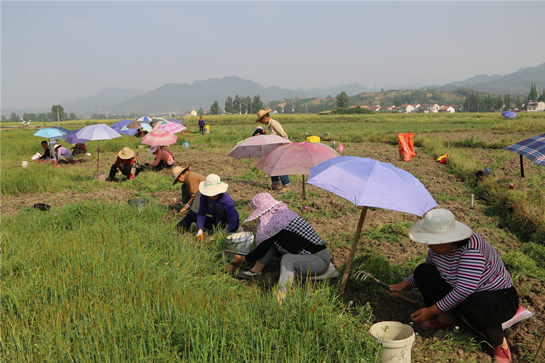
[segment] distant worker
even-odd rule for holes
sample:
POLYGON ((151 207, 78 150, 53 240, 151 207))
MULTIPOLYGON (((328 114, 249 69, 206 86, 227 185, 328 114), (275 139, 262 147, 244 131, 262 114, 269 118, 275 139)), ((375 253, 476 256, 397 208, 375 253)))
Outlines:
POLYGON ((44 154, 38 159, 42 161, 52 160, 56 161, 56 159, 53 150, 49 145, 47 141, 45 141, 45 140, 41 142, 41 145, 44 149, 44 154))
POLYGON ((142 169, 138 159, 137 158, 134 151, 128 147, 124 147, 118 154, 116 161, 112 166, 108 178, 111 182, 116 181, 116 173, 120 173, 125 176, 129 179, 133 179, 140 173, 142 169))
POLYGON ((86 145, 83 143, 77 143, 71 148, 72 152, 72 155, 84 154, 87 153, 86 145))
POLYGON ((68 149, 57 143, 53 147, 54 151, 57 152, 57 158, 58 162, 69 163, 73 161, 74 160, 72 154, 68 149))
POLYGON ((266 133, 266 131, 262 128, 264 127, 258 126, 254 132, 252 136, 261 135, 267 134, 266 133))
POLYGON ((201 131, 201 134, 204 134, 205 123, 203 119, 203 116, 200 116, 200 118, 198 122, 199 130, 200 133, 201 131))
MULTIPOLYGON (((289 138, 279 122, 271 118, 268 110, 260 110, 257 115, 258 116, 256 122, 260 122, 268 126, 269 131, 270 135, 277 135, 289 141, 289 138)), ((288 191, 290 184, 290 180, 288 175, 281 176, 271 176, 272 184, 272 190, 279 190, 279 193, 284 193, 288 191), (280 188, 280 182, 282 182, 283 188, 280 188)))
POLYGON ((159 171, 165 168, 169 169, 174 165, 174 160, 172 152, 168 150, 161 146, 152 146, 149 151, 148 155, 154 154, 156 157, 154 162, 149 164, 148 163, 144 164, 147 166, 151 166, 155 171, 159 171))

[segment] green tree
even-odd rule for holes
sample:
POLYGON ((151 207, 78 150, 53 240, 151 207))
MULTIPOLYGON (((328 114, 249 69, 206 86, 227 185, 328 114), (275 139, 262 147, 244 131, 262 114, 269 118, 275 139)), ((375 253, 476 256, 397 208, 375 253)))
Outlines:
POLYGON ((343 108, 347 108, 349 105, 349 98, 345 91, 342 91, 339 95, 338 93, 336 99, 337 107, 343 108))
POLYGON ((517 94, 516 105, 516 107, 520 110, 522 107, 522 100, 521 102, 520 96, 521 95, 517 94))
POLYGON ((217 115, 221 113, 221 110, 219 105, 217 101, 216 101, 211 105, 210 110, 212 115, 217 115))
POLYGON ((256 95, 258 96, 254 96, 252 104, 252 113, 256 113, 260 110, 263 109, 263 103, 260 98, 260 95, 256 95))
POLYGON ((536 101, 538 98, 537 90, 536 85, 532 83, 531 88, 531 90, 528 96, 528 101, 536 101))
POLYGON ((233 100, 233 105, 234 113, 241 113, 241 99, 237 94, 233 100))
POLYGON ((3 115, 1 117, 1 121, 8 121, 7 117, 3 115))
POLYGON ((504 103, 504 111, 510 110, 512 106, 512 102, 511 98, 510 93, 508 93, 504 103))
POLYGON ((15 122, 20 121, 20 117, 14 112, 12 112, 11 117, 10 115, 9 121, 11 121, 15 122))
POLYGON ((541 94, 538 99, 538 101, 545 102, 545 87, 543 91, 541 94))
POLYGON ((252 97, 248 96, 244 99, 245 106, 246 108, 245 113, 249 113, 247 114, 253 113, 252 97))
POLYGON ((233 101, 232 97, 229 96, 225 101, 225 111, 232 114, 234 110, 233 101))
POLYGON ((54 116, 54 120, 63 120, 64 118, 64 108, 60 105, 53 105, 51 109, 51 112, 54 116))
POLYGON ((204 115, 204 111, 202 107, 200 107, 198 111, 198 115, 200 116, 204 115))

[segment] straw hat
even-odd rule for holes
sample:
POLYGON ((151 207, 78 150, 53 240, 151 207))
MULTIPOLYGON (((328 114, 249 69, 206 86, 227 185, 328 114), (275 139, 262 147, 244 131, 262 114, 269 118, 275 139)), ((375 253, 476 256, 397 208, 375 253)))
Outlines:
POLYGON ((246 222, 253 220, 261 216, 266 213, 271 209, 276 206, 283 203, 282 201, 278 201, 273 198, 269 193, 260 193, 253 197, 251 201, 251 205, 253 210, 249 216, 245 221, 246 222))
POLYGON ((222 182, 219 176, 215 174, 211 174, 207 176, 205 181, 199 184, 199 189, 202 195, 209 196, 214 196, 226 192, 228 188, 228 184, 222 182))
POLYGON ((455 220, 454 214, 446 209, 436 209, 428 212, 425 216, 425 218, 415 223, 411 228, 409 232, 409 236, 413 241, 431 245, 447 243, 460 241, 471 237, 473 233, 471 228, 464 224, 455 220))
POLYGON ((184 171, 189 170, 190 170, 190 167, 186 167, 176 166, 171 169, 171 173, 174 179, 173 181, 173 185, 175 185, 179 181, 178 179, 179 177, 184 171))
POLYGON ((264 116, 269 114, 270 112, 271 111, 264 110, 260 110, 257 114, 258 118, 257 118, 256 122, 260 122, 260 121, 264 116))
POLYGON ((122 159, 130 159, 134 157, 135 156, 135 152, 131 149, 129 147, 125 147, 118 153, 118 157, 122 159))
POLYGON ((152 154, 159 149, 159 146, 153 146, 149 148, 148 155, 151 155, 152 154))

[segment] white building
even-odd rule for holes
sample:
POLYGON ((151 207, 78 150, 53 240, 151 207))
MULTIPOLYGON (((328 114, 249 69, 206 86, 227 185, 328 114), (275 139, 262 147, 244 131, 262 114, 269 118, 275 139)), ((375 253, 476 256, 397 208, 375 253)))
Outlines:
POLYGON ((531 101, 530 103, 529 101, 526 107, 528 112, 545 111, 545 102, 539 101, 531 101))

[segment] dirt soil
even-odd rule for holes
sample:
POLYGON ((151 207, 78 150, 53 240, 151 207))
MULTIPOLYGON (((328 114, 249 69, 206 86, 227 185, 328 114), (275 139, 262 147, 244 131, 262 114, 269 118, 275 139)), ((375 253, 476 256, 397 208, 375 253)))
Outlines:
MULTIPOLYGON (((435 198, 441 208, 452 210, 458 220, 470 226, 496 247, 500 254, 520 247, 519 242, 508 233, 499 233, 497 228, 489 228, 502 222, 486 214, 486 204, 476 199, 474 208, 470 210, 469 201, 470 191, 456 176, 448 173, 442 165, 416 147, 417 156, 409 162, 400 161, 397 146, 369 143, 355 144, 347 143, 343 154, 367 157, 392 164, 415 175, 435 198)), ((300 176, 291 176, 291 192, 284 195, 272 192, 275 198, 284 200, 294 210, 303 215, 323 239, 329 242, 333 263, 341 265, 346 261, 361 210, 337 196, 311 185, 306 185, 308 209, 301 210, 302 180, 300 176)), ((236 160, 226 156, 231 147, 209 147, 205 145, 196 145, 189 149, 173 149, 177 164, 191 167, 195 171, 204 175, 216 173, 229 184, 228 192, 233 199, 241 217, 241 222, 251 211, 250 200, 258 193, 265 192, 268 179, 254 180, 249 177, 251 165, 257 164, 258 160, 236 160)), ((506 334, 511 344, 515 362, 532 361, 545 330, 545 284, 524 276, 514 282, 520 296, 520 304, 533 312, 535 316, 507 330, 506 334)), ((104 189, 86 194, 68 191, 38 195, 2 196, 2 214, 17 214, 22 206, 28 206, 38 202, 59 206, 84 200, 100 198, 109 203, 124 203, 133 196, 133 192, 105 183, 104 189)), ((413 351, 413 362, 489 362, 491 350, 483 345, 482 351, 467 351, 466 347, 447 341, 440 344, 449 348, 433 349, 439 342, 437 335, 423 331, 416 323, 413 327, 418 334, 413 351)), ((369 303, 373 309, 375 321, 395 320, 409 325, 411 312, 417 310, 401 300, 385 296, 366 296, 361 293, 350 293, 345 296, 345 301, 363 305, 369 303)), ((387 243, 374 241, 361 237, 356 256, 369 249, 384 256, 393 264, 401 264, 425 252, 428 248, 408 241, 387 243)), ((369 209, 365 220, 364 229, 376 228, 384 224, 399 222, 416 222, 420 217, 383 209, 369 209)), ((513 153, 496 171, 496 178, 500 181, 503 177, 520 182, 520 168, 518 154, 513 153)), ((431 134, 426 135, 449 139, 474 138, 488 141, 501 140, 501 135, 488 132, 431 134)), ((266 288, 275 285, 279 276, 279 262, 275 260, 265 268, 262 278, 257 279, 259 286, 266 288)), ((468 149, 467 154, 488 164, 493 161, 496 150, 468 149)), ((159 203, 168 205, 169 198, 181 196, 177 185, 172 190, 153 194, 159 203)), ((527 161, 525 168, 526 178, 537 172, 537 166, 527 161)), ((171 205, 167 216, 174 222, 179 221, 181 217, 171 205)), ((423 302, 417 290, 405 294, 423 306, 423 302)), ((245 230, 255 232, 256 222, 242 223, 245 230)), ((92 163, 81 163, 67 167, 92 169, 92 163)), ((116 160, 114 155, 101 155, 101 160, 116 160)), ((470 328, 462 324, 459 329, 473 333, 470 328)), ((164 176, 171 178, 169 170, 159 172, 164 176)), ((478 343, 483 340, 475 333, 475 338, 478 343)), ((240 281, 248 286, 252 282, 240 281)))

